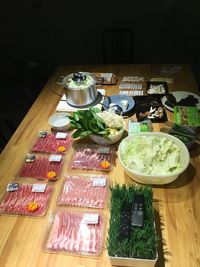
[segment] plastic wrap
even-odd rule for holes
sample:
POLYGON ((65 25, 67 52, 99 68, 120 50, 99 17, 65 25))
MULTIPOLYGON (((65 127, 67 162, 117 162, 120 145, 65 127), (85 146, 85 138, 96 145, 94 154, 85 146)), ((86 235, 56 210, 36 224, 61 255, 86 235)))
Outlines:
POLYGON ((31 154, 27 154, 24 161, 23 161, 22 165, 18 174, 19 177, 29 177, 39 179, 57 180, 59 178, 63 163, 63 156, 61 155, 56 155, 50 154, 52 155, 47 155, 35 154, 37 155, 31 154))
POLYGON ((62 154, 66 153, 67 150, 69 150, 73 141, 72 136, 66 133, 59 133, 59 132, 55 134, 46 132, 46 134, 42 135, 43 132, 39 132, 38 136, 35 139, 33 143, 33 145, 31 149, 32 152, 54 153, 62 153, 62 154))
POLYGON ((103 214, 99 213, 84 212, 67 211, 61 210, 56 212, 53 216, 46 234, 43 246, 43 250, 46 252, 63 253, 74 253, 83 255, 98 256, 101 254, 103 245, 104 229, 104 218, 103 214))
POLYGON ((95 170, 110 171, 113 163, 114 154, 115 150, 114 147, 110 146, 91 145, 89 144, 78 144, 76 147, 71 159, 70 164, 71 169, 78 169, 95 170))
POLYGON ((173 108, 174 114, 174 122, 178 124, 179 125, 184 125, 192 127, 195 127, 200 126, 200 120, 199 111, 197 107, 195 106, 174 106, 174 110, 173 108))
POLYGON ((66 177, 62 185, 60 193, 58 197, 57 204, 60 205, 65 205, 82 207, 99 208, 105 208, 108 192, 108 185, 109 187, 108 179, 106 176, 100 175, 84 175, 80 174, 78 175, 70 175, 66 177))
POLYGON ((2 198, 0 204, 0 213, 3 214, 21 215, 32 216, 42 216, 46 213, 51 195, 53 191, 53 186, 42 184, 46 186, 45 187, 44 192, 40 192, 32 191, 34 186, 34 184, 18 184, 18 188, 13 191, 7 191, 2 198))
POLYGON ((145 79, 144 77, 132 76, 124 76, 121 81, 119 85, 119 91, 120 95, 135 96, 143 96, 145 93, 145 89, 144 83, 145 79))

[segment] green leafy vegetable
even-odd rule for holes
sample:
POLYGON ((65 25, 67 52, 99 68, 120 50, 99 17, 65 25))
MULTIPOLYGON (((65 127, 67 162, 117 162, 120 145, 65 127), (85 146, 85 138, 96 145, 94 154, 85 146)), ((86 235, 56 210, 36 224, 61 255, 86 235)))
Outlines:
POLYGON ((92 107, 87 110, 77 110, 72 116, 68 116, 70 120, 71 129, 76 129, 72 136, 74 138, 82 138, 91 135, 91 134, 99 136, 104 138, 110 141, 110 137, 113 136, 117 135, 119 132, 124 130, 124 124, 123 119, 121 116, 114 114, 116 113, 106 111, 102 112, 97 108, 93 107, 92 107))
POLYGON ((97 108, 90 108, 87 110, 79 110, 75 112, 72 116, 69 116, 71 127, 71 129, 76 129, 76 131, 72 134, 73 138, 78 138, 78 137, 82 138, 91 135, 89 134, 94 134, 99 135, 103 137, 108 137, 109 133, 109 129, 106 125, 102 118, 101 118, 96 114, 102 112, 97 108))

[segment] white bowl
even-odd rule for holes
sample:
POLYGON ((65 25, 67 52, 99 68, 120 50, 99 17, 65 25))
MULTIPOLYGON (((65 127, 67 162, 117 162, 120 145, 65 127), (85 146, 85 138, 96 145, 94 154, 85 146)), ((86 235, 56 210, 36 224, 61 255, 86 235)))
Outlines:
POLYGON ((48 122, 54 130, 59 131, 65 131, 69 129, 70 125, 70 121, 68 117, 69 114, 67 113, 59 112, 61 113, 56 113, 51 116, 48 121, 48 122))
POLYGON ((103 137, 96 135, 92 135, 94 134, 89 135, 89 138, 94 142, 97 144, 102 145, 111 145, 117 142, 122 138, 124 131, 124 129, 120 131, 119 132, 117 135, 109 136, 109 139, 107 139, 103 137))
POLYGON ((122 140, 122 141, 119 146, 118 151, 118 157, 120 162, 123 167, 126 174, 131 178, 137 182, 144 184, 167 184, 173 182, 180 174, 186 170, 189 164, 190 157, 189 154, 188 150, 184 143, 177 138, 171 135, 165 133, 159 132, 142 132, 144 133, 140 133, 132 135, 131 135, 122 140), (123 144, 128 141, 129 142, 134 142, 134 137, 139 135, 142 136, 149 136, 164 137, 173 141, 173 143, 177 145, 179 147, 180 151, 180 160, 182 167, 182 168, 176 171, 169 174, 163 175, 158 174, 156 175, 151 175, 139 172, 131 169, 126 166, 122 159, 121 154, 121 149, 123 144))
POLYGON ((122 118, 123 125, 123 129, 118 132, 118 134, 109 136, 109 139, 107 139, 98 135, 94 135, 94 134, 89 135, 89 138, 94 142, 97 144, 102 145, 111 145, 119 141, 122 137, 124 133, 125 127, 125 122, 122 118))

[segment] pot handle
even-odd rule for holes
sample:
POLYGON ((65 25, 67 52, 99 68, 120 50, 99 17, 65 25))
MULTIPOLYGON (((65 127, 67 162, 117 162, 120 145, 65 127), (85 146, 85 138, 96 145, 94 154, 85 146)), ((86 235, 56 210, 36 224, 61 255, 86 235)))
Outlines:
POLYGON ((60 76, 56 78, 56 83, 60 85, 63 85, 64 83, 64 82, 63 80, 65 76, 60 76))

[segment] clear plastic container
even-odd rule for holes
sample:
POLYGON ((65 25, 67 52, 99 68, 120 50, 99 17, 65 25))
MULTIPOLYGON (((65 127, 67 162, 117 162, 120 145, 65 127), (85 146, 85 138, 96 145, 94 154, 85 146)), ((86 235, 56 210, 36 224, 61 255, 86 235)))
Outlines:
POLYGON ((43 131, 39 131, 38 135, 34 138, 33 144, 31 150, 33 152, 52 153, 56 153, 63 154, 67 152, 70 148, 72 144, 73 140, 70 134, 66 133, 60 132, 55 133, 55 134, 47 132, 45 133, 47 134, 41 134, 46 132, 43 131))
POLYGON ((62 185, 57 201, 57 205, 63 205, 83 207, 94 208, 103 208, 106 206, 107 198, 109 190, 109 185, 108 178, 104 175, 89 175, 80 174, 76 175, 67 175, 62 185))
POLYGON ((50 221, 49 227, 48 227, 43 245, 43 250, 46 252, 59 253, 76 254, 84 256, 99 256, 102 251, 104 236, 104 227, 105 221, 103 213, 87 212, 82 212, 66 210, 57 210, 52 217, 50 221))
POLYGON ((70 161, 70 168, 73 169, 91 170, 106 171, 110 171, 113 163, 115 149, 111 146, 96 145, 86 144, 78 144, 75 148, 75 149, 70 161))
POLYGON ((27 177, 39 179, 47 179, 50 181, 57 180, 59 177, 62 169, 63 163, 63 156, 61 155, 53 154, 49 155, 37 154, 30 154, 28 153, 25 158, 19 171, 18 176, 21 177, 27 177))
POLYGON ((145 94, 145 90, 144 81, 145 81, 144 77, 132 76, 124 76, 121 81, 119 85, 119 91, 120 95, 135 96, 143 96, 145 94))
MULTIPOLYGON (((16 189, 12 191, 6 191, 1 200, 0 205, 0 214, 22 215, 29 216, 41 216, 45 215, 48 208, 50 198, 52 194, 53 190, 53 186, 52 186, 45 184, 37 183, 37 187, 35 184, 29 184, 21 183, 23 184, 18 184, 18 189, 14 188, 16 189), (43 192, 41 192, 41 188, 43 188, 43 192)), ((8 190, 9 185, 6 189, 8 190)))

